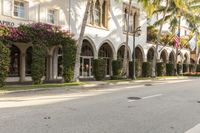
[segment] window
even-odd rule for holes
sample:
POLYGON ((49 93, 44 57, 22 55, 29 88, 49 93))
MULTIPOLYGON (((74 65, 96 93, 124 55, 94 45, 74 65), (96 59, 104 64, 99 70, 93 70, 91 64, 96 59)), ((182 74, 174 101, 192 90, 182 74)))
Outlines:
POLYGON ((94 15, 94 19, 95 25, 100 26, 100 5, 98 0, 97 0, 95 4, 95 10, 93 11, 95 11, 94 15))
POLYGON ((93 0, 90 8, 89 11, 88 24, 90 24, 96 26, 103 27, 107 28, 108 26, 108 2, 109 4, 108 0, 94 0, 94 2, 93 0))
POLYGON ((54 10, 48 10, 47 17, 47 22, 53 24, 55 24, 56 20, 56 11, 54 10))
POLYGON ((3 0, 3 14, 9 16, 14 16, 20 18, 26 18, 27 16, 28 9, 27 6, 28 5, 27 2, 26 2, 22 0, 3 0))
POLYGON ((130 11, 128 11, 129 6, 128 8, 128 5, 124 4, 124 15, 123 19, 124 23, 124 30, 125 32, 130 31, 128 32, 132 33, 134 32, 134 28, 138 27, 138 20, 139 22, 138 18, 139 20, 138 13, 140 11, 137 11, 139 10, 133 7, 132 6, 130 11), (127 26, 128 22, 127 24, 128 18, 128 14, 129 16, 129 26, 127 26))
POLYGON ((22 18, 25 18, 25 3, 20 1, 14 1, 14 16, 22 18))

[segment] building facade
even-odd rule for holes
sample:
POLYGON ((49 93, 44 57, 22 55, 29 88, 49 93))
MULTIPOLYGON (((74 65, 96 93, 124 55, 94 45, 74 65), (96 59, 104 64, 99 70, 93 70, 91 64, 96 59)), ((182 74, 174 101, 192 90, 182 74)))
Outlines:
MULTIPOLYGON (((147 43, 147 22, 146 15, 142 8, 138 5, 136 1, 133 1, 130 13, 130 26, 127 28, 126 21, 128 10, 128 0, 124 0, 123 2, 118 2, 115 0, 94 0, 90 8, 87 25, 84 36, 81 57, 80 78, 92 78, 93 76, 92 68, 93 60, 99 58, 105 58, 107 63, 106 72, 108 77, 112 75, 112 68, 111 64, 112 60, 121 59, 123 58, 124 46, 126 39, 126 33, 128 28, 130 32, 129 37, 128 58, 132 61, 133 43, 133 33, 134 29, 133 24, 136 28, 141 26, 141 33, 136 35, 135 39, 136 49, 135 48, 136 58, 139 62, 152 61, 155 50, 155 44, 147 43)), ((0 0, 0 24, 7 26, 12 26, 16 27, 21 24, 25 24, 39 22, 62 26, 63 29, 70 30, 74 35, 74 40, 78 39, 82 22, 86 6, 86 0, 0 0)), ((26 44, 22 43, 15 43, 10 47, 11 51, 11 61, 8 81, 30 81, 31 52, 32 48, 30 43, 26 44)), ((46 78, 50 80, 60 79, 62 74, 61 67, 62 51, 60 47, 52 47, 49 51, 48 58, 46 62, 46 72, 47 70, 46 78)), ((172 47, 164 47, 160 46, 158 53, 158 61, 166 62, 173 62, 175 58, 175 49, 172 47)), ((190 63, 190 51, 187 49, 181 49, 181 53, 179 54, 178 61, 182 63, 190 63)))

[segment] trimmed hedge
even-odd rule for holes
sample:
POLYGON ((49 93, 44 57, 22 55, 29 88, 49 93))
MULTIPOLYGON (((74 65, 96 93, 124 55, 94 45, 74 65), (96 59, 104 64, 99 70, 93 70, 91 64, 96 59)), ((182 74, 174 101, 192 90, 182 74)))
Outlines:
POLYGON ((106 60, 102 59, 95 59, 93 63, 93 72, 94 76, 97 81, 104 80, 106 75, 106 60))
POLYGON ((8 73, 10 60, 9 59, 10 52, 8 48, 0 41, 0 87, 1 87, 5 85, 5 81, 8 73))
MULTIPOLYGON (((139 75, 140 71, 140 67, 138 62, 136 60, 135 65, 135 76, 138 77, 142 75, 139 75)), ((129 62, 129 75, 131 79, 133 75, 133 62, 131 62, 133 61, 129 62)))
POLYGON ((196 70, 196 72, 200 72, 200 64, 198 64, 196 70))
POLYGON ((169 76, 173 76, 174 74, 174 64, 172 63, 167 63, 166 66, 166 75, 169 76))
POLYGON ((143 62, 142 67, 142 76, 145 77, 150 77, 151 75, 151 63, 147 62, 143 62))
POLYGON ((75 59, 76 51, 76 45, 73 44, 75 44, 74 40, 73 40, 69 38, 64 41, 67 41, 67 44, 63 43, 62 45, 63 55, 62 61, 63 65, 63 76, 64 82, 72 82, 74 74, 75 59))
POLYGON ((185 73, 189 72, 189 64, 183 64, 183 73, 185 73))
POLYGON ((196 71, 195 68, 195 64, 189 64, 189 68, 190 72, 195 72, 196 71))
POLYGON ((113 60, 112 62, 112 66, 113 76, 110 78, 115 79, 121 79, 122 77, 121 73, 122 71, 123 64, 121 60, 113 60))
POLYGON ((31 72, 31 76, 34 84, 41 84, 43 83, 42 78, 44 76, 45 72, 45 65, 46 49, 42 46, 44 45, 36 44, 34 45, 33 46, 32 57, 31 72))
POLYGON ((157 72, 157 76, 164 76, 166 72, 166 64, 162 62, 160 62, 156 64, 157 70, 156 68, 157 72))
POLYGON ((182 75, 183 73, 183 65, 181 64, 177 64, 177 73, 178 75, 182 75))

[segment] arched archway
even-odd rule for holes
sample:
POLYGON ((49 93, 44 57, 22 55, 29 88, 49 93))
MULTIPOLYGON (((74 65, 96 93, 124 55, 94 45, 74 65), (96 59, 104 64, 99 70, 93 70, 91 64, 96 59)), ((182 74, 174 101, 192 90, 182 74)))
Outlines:
POLYGON ((83 40, 82 49, 81 48, 80 64, 80 77, 83 78, 87 78, 92 77, 93 73, 93 69, 92 65, 93 67, 94 52, 92 46, 88 40, 83 40))
POLYGON ((30 76, 31 75, 31 71, 32 57, 32 47, 29 47, 26 51, 26 76, 30 76))
POLYGON ((180 52, 179 51, 177 58, 177 63, 181 63, 182 64, 184 60, 183 54, 180 52))
POLYGON ((167 51, 165 50, 164 49, 161 53, 160 57, 160 61, 164 63, 167 63, 167 51))
POLYGON ((155 51, 153 47, 149 49, 147 55, 147 60, 148 62, 152 62, 154 57, 154 53, 155 51))
MULTIPOLYGON (((123 45, 118 49, 117 54, 117 59, 122 60, 123 60, 124 56, 124 52, 125 46, 123 45)), ((131 51, 127 50, 127 57, 130 61, 130 52, 131 51)))
POLYGON ((111 47, 108 43, 104 43, 100 48, 98 54, 99 58, 102 58, 106 60, 106 69, 105 67, 106 71, 106 75, 110 76, 111 74, 112 62, 113 56, 113 52, 111 47))
POLYGON ((9 50, 10 48, 10 62, 9 71, 8 73, 9 77, 19 77, 20 75, 20 52, 19 48, 13 45, 10 45, 9 50))
POLYGON ((53 66, 52 64, 53 68, 53 79, 63 78, 62 77, 63 67, 62 60, 63 56, 62 58, 62 48, 60 47, 56 47, 53 52, 53 66))
POLYGON ((174 52, 171 52, 169 56, 169 63, 170 63, 174 64, 175 62, 175 56, 174 52))

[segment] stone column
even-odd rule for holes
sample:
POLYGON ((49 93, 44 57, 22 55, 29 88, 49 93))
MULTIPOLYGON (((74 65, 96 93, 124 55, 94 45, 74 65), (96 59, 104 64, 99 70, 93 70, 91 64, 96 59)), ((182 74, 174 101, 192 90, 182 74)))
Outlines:
POLYGON ((26 57, 25 59, 26 55, 25 53, 21 53, 20 56, 20 82, 24 82, 25 80, 26 74, 25 76, 26 72, 26 57))

